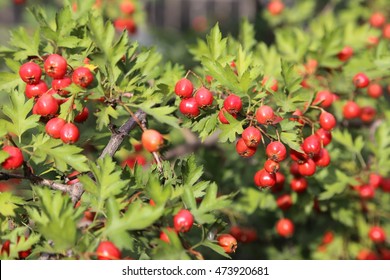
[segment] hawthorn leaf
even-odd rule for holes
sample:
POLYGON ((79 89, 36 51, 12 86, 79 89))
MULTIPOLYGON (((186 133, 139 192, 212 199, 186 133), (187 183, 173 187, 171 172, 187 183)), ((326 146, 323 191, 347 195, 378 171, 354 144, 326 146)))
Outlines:
POLYGON ((14 195, 10 192, 0 192, 0 214, 6 217, 8 216, 15 217, 15 210, 21 206, 25 204, 24 200, 20 197, 14 195))

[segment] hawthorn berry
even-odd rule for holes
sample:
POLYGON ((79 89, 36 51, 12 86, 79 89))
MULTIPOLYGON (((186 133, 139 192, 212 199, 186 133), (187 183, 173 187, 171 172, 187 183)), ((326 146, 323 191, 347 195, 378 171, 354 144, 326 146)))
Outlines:
POLYGON ((130 169, 134 169, 135 165, 136 164, 140 166, 144 166, 148 163, 147 162, 146 158, 142 155, 131 155, 127 157, 121 164, 122 167, 128 166, 130 169))
POLYGON ((281 165, 277 162, 272 160, 273 159, 269 159, 267 160, 266 160, 264 164, 264 168, 267 172, 271 173, 275 173, 279 170, 280 166, 281 165))
POLYGON ((304 161, 309 157, 306 154, 299 152, 295 150, 291 149, 290 152, 290 158, 294 161, 300 162, 304 161))
POLYGON ((193 226, 194 220, 193 216, 189 210, 185 209, 181 209, 174 217, 173 219, 174 227, 177 232, 188 232, 191 228, 193 226))
POLYGON ((70 92, 64 89, 72 84, 72 82, 71 78, 67 77, 64 77, 60 79, 53 79, 52 82, 52 89, 56 91, 55 92, 61 96, 64 96, 70 93, 70 92))
POLYGON ((58 118, 57 117, 51 119, 46 123, 45 128, 46 133, 52 137, 58 139, 61 137, 61 131, 66 122, 64 119, 58 118))
POLYGON ((313 134, 304 139, 303 143, 302 144, 302 150, 311 157, 319 153, 321 149, 321 144, 320 140, 316 134, 313 134))
POLYGON ((237 240, 230 234, 221 234, 217 236, 217 240, 220 247, 221 246, 223 248, 226 253, 231 254, 229 253, 234 253, 237 248, 237 240))
POLYGON ((357 258, 359 260, 376 260, 378 259, 377 255, 373 252, 367 249, 364 249, 362 250, 358 253, 357 258))
POLYGON ((179 106, 179 108, 180 112, 184 115, 189 118, 193 118, 197 117, 200 113, 199 107, 197 102, 195 98, 191 97, 192 98, 182 99, 179 106))
POLYGON ((290 166, 289 170, 291 175, 293 175, 295 177, 301 177, 301 174, 299 172, 299 163, 297 161, 293 161, 290 166))
POLYGON ((60 137, 62 141, 66 144, 70 144, 74 143, 78 141, 80 135, 78 127, 72 123, 66 123, 62 128, 60 131, 60 137))
POLYGON ((370 82, 369 78, 363 73, 357 73, 353 78, 353 82, 357 89, 358 88, 364 88, 368 86, 370 82))
POLYGON ((329 165, 331 160, 330 157, 329 153, 325 148, 321 148, 319 153, 316 155, 315 155, 313 159, 316 165, 317 166, 321 167, 325 167, 329 165))
POLYGON ((89 115, 89 111, 87 107, 83 107, 81 111, 74 117, 74 121, 78 123, 82 123, 86 121, 87 120, 89 115))
POLYGON ((275 184, 272 188, 271 191, 275 193, 278 192, 279 192, 283 189, 285 181, 285 176, 280 172, 276 172, 275 175, 276 179, 276 183, 275 184))
POLYGON ((59 106, 57 100, 50 94, 49 93, 45 93, 39 97, 35 105, 34 104, 35 109, 35 113, 42 116, 54 115, 58 112, 59 106))
POLYGON ((281 14, 284 9, 284 5, 282 1, 280 0, 271 0, 268 4, 267 8, 270 14, 274 16, 277 15, 281 14))
POLYGON ((362 185, 357 188, 358 192, 359 192, 359 196, 363 199, 368 199, 366 200, 373 199, 375 196, 375 188, 372 186, 368 184, 364 184, 366 185, 362 185))
POLYGON ((244 130, 242 134, 242 139, 243 139, 245 144, 249 147, 256 147, 259 145, 262 138, 262 135, 259 129, 255 127, 251 126, 250 126, 245 129, 244 130))
POLYGON ((135 34, 137 31, 137 27, 136 23, 133 18, 118 18, 114 20, 114 26, 117 30, 122 31, 126 29, 130 34, 135 34))
POLYGON ((22 166, 24 160, 22 152, 19 148, 12 146, 4 146, 2 150, 10 155, 9 156, 9 157, 1 164, 3 169, 9 170, 16 169, 22 166))
POLYGON ((375 243, 381 243, 385 242, 386 238, 386 236, 385 232, 383 228, 379 226, 372 226, 369 231, 369 238, 375 243))
POLYGON ((136 8, 134 3, 133 2, 128 0, 125 0, 120 3, 120 9, 123 14, 125 14, 130 15, 134 13, 136 8))
POLYGON ((31 98, 40 96, 47 92, 48 90, 48 88, 45 82, 41 80, 36 84, 26 84, 25 93, 27 98, 31 98))
POLYGON ((336 125, 336 120, 334 116, 330 113, 325 111, 323 111, 320 116, 319 120, 320 126, 324 129, 329 131, 333 129, 336 125))
MULTIPOLYGON (((159 236, 160 240, 164 241, 164 242, 169 244, 170 242, 169 237, 167 233, 163 231, 161 231, 159 236)), ((166 230, 164 231, 175 233, 176 235, 176 233, 175 229, 171 228, 172 227, 168 227, 164 229, 166 230)))
POLYGON ((212 93, 207 88, 203 87, 201 87, 196 91, 195 96, 196 103, 197 103, 199 107, 207 107, 212 105, 214 99, 212 93))
POLYGON ((246 243, 250 243, 256 240, 257 238, 257 233, 255 229, 251 228, 242 227, 235 225, 237 226, 232 226, 229 231, 230 234, 239 242, 246 243))
MULTIPOLYGON (((390 23, 386 24, 385 24, 382 30, 382 34, 383 38, 388 39, 390 39, 390 23)), ((379 41, 379 38, 377 38, 377 45, 379 41)))
POLYGON ((245 141, 241 138, 237 141, 236 146, 236 150, 239 155, 246 158, 250 157, 254 155, 257 149, 256 147, 248 147, 245 143, 245 141))
POLYGON ((96 250, 96 252, 98 260, 117 260, 121 259, 121 252, 112 242, 108 241, 104 241, 100 242, 96 250))
POLYGON ((352 57, 354 52, 353 48, 349 46, 345 46, 338 54, 338 58, 339 60, 344 62, 347 61, 352 57))
POLYGON ((219 111, 218 116, 218 118, 221 123, 224 124, 229 124, 229 122, 225 115, 225 114, 229 114, 230 115, 234 118, 237 118, 237 114, 235 113, 231 114, 224 108, 223 108, 219 111))
POLYGON ((257 122, 261 124, 266 125, 273 123, 273 122, 275 118, 274 109, 273 111, 272 107, 265 105, 261 106, 256 110, 256 118, 257 122))
POLYGON ((334 233, 331 231, 326 231, 322 239, 322 242, 320 243, 325 244, 323 245, 329 244, 333 241, 334 237, 334 233))
POLYGON ((375 188, 378 188, 382 183, 383 179, 381 175, 377 173, 370 173, 369 178, 369 184, 375 188))
POLYGON ((290 209, 293 204, 292 198, 290 194, 283 194, 276 199, 276 203, 279 208, 284 211, 290 209))
POLYGON ((20 77, 25 83, 30 84, 38 84, 41 79, 42 71, 39 65, 33 62, 28 62, 24 64, 19 68, 19 75, 20 77))
POLYGON ((374 98, 378 98, 383 95, 383 90, 380 84, 376 83, 370 83, 370 84, 367 89, 367 92, 370 97, 374 98))
POLYGON ((193 90, 193 86, 192 82, 188 79, 187 78, 183 78, 177 82, 175 86, 175 94, 181 98, 188 98, 192 96, 193 90))
POLYGON ((286 218, 283 218, 279 220, 276 225, 276 230, 279 235, 283 237, 287 238, 292 236, 294 232, 294 225, 291 220, 286 218))
POLYGON ((290 183, 290 186, 292 190, 298 193, 302 193, 303 192, 307 189, 308 185, 306 178, 302 177, 295 177, 297 178, 293 178, 290 183))
POLYGON ((279 141, 274 141, 270 143, 269 143, 266 148, 266 154, 268 158, 273 160, 274 161, 278 162, 282 161, 286 158, 287 152, 287 151, 284 145, 279 141))
POLYGON ((231 94, 224 100, 223 107, 231 114, 235 114, 239 112, 242 108, 242 101, 240 97, 236 95, 232 94, 231 94))
POLYGON ((380 12, 376 12, 372 14, 369 20, 370 26, 378 28, 382 26, 386 23, 386 18, 384 14, 380 12))
POLYGON ((370 106, 365 106, 361 108, 360 118, 364 123, 368 123, 372 122, 375 118, 376 116, 376 112, 375 108, 374 108, 370 106))
MULTIPOLYGON (((268 88, 275 92, 278 90, 278 83, 276 79, 272 78, 272 79, 269 83, 269 84, 268 88)), ((263 88, 264 87, 266 86, 269 79, 268 77, 264 77, 261 84, 262 84, 263 88)))
POLYGON ((94 81, 94 76, 92 72, 86 67, 79 67, 75 69, 72 75, 72 82, 81 87, 86 88, 94 81))
POLYGON ((150 152, 156 152, 161 148, 164 143, 164 140, 161 134, 157 131, 152 129, 148 129, 143 132, 141 139, 142 144, 145 149, 150 152))
POLYGON ((361 109, 360 106, 353 101, 347 101, 343 107, 343 115, 345 119, 351 119, 359 117, 361 113, 361 109))
POLYGON ((331 132, 322 128, 319 128, 315 133, 319 138, 322 143, 323 146, 327 146, 332 140, 332 136, 331 132))
POLYGON ((62 79, 65 75, 67 71, 67 62, 65 58, 60 55, 56 54, 50 54, 46 59, 44 63, 44 67, 46 74, 47 75, 54 79, 62 79))
POLYGON ((254 176, 254 181, 255 185, 259 188, 268 188, 273 187, 276 183, 276 176, 274 173, 270 173, 265 170, 266 169, 262 169, 258 171, 257 171, 254 176))
POLYGON ((327 108, 332 105, 334 98, 333 93, 327 90, 320 90, 316 95, 316 97, 313 102, 313 105, 317 105, 323 107, 323 108, 327 108))
POLYGON ((309 158, 304 161, 298 164, 298 168, 299 172, 302 176, 312 176, 316 171, 316 165, 314 161, 311 159, 309 158))

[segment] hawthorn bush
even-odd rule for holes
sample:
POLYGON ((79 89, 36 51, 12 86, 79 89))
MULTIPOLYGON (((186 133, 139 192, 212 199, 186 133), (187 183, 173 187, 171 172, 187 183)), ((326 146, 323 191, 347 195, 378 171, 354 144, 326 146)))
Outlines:
POLYGON ((293 6, 285 6, 282 1, 272 0, 262 14, 275 35, 275 43, 268 45, 256 38, 256 26, 244 20, 238 36, 223 36, 217 23, 206 37, 188 48, 196 66, 191 69, 165 61, 155 48, 141 47, 128 36, 128 28, 104 21, 101 9, 92 9, 95 1, 67 2, 52 18, 37 6, 30 9, 39 26, 32 33, 20 28, 12 31, 8 45, 0 47, 0 57, 4 66, 0 76, 0 89, 3 100, 0 123, 0 177, 1 259, 206 259, 230 258, 241 259, 389 259, 390 249, 386 234, 390 233, 390 125, 389 100, 390 37, 384 11, 385 1, 331 1, 323 9, 317 10, 313 1, 299 1, 293 6), (126 30, 117 33, 115 27, 126 30))

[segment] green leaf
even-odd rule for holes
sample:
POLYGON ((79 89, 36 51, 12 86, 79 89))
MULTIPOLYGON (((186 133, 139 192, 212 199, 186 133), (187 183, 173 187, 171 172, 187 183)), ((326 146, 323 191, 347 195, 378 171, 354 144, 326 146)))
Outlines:
POLYGON ((179 128, 178 122, 177 118, 171 115, 172 114, 178 109, 174 106, 152 107, 148 103, 144 103, 139 106, 140 110, 141 109, 146 113, 151 116, 157 121, 163 123, 165 123, 173 127, 178 128, 179 128))
POLYGON ((14 53, 15 60, 26 60, 30 56, 39 56, 40 34, 39 28, 35 31, 34 35, 30 37, 24 28, 20 27, 12 32, 11 35, 10 45, 15 47, 19 50, 14 53))
POLYGON ((18 73, 2 72, 0 74, 0 90, 7 90, 7 91, 11 88, 13 89, 17 87, 18 85, 22 83, 22 81, 18 73))
POLYGON ((300 139, 296 133, 294 132, 281 132, 280 135, 280 139, 283 143, 287 144, 290 148, 299 152, 302 152, 301 147, 301 143, 300 139))
POLYGON ((223 248, 215 243, 210 242, 212 241, 207 241, 207 240, 203 242, 202 245, 203 246, 207 247, 214 251, 220 255, 221 255, 229 259, 231 259, 231 257, 227 254, 225 252, 223 248))
POLYGON ((222 35, 218 24, 218 22, 211 30, 209 34, 206 37, 206 39, 210 54, 212 59, 216 61, 223 55, 226 48, 227 39, 226 38, 222 39, 222 35))
POLYGON ((295 69, 295 65, 286 61, 282 59, 281 62, 281 74, 283 78, 285 86, 285 90, 286 90, 288 96, 291 96, 300 89, 301 89, 302 86, 300 85, 302 81, 302 78, 295 69))
POLYGON ((249 22, 248 19, 244 18, 240 25, 239 38, 239 40, 245 51, 249 51, 256 45, 255 34, 254 25, 249 22))
POLYGON ((226 118, 229 122, 229 124, 220 124, 219 128, 220 128, 222 132, 219 136, 219 141, 222 142, 233 142, 235 141, 237 136, 235 135, 241 135, 243 131, 242 122, 238 121, 232 116, 228 113, 224 111, 224 114, 226 118))
POLYGON ((118 118, 119 114, 115 109, 110 106, 106 106, 100 109, 99 112, 95 113, 95 114, 97 117, 97 127, 99 131, 106 127, 110 124, 110 120, 111 118, 116 119, 118 118))
POLYGON ((18 205, 23 205, 25 204, 23 199, 19 197, 15 196, 10 192, 0 192, 0 214, 7 217, 8 216, 15 217, 15 209, 16 209, 20 206, 18 205))
POLYGON ((195 155, 191 154, 186 160, 186 164, 184 165, 182 169, 183 183, 185 185, 192 186, 199 180, 203 173, 203 166, 197 164, 195 155))

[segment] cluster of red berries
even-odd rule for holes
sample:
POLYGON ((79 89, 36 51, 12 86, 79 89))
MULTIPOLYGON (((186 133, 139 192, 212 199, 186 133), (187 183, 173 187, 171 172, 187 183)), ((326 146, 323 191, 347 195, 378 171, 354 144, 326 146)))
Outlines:
MULTIPOLYGON (((60 138, 65 143, 73 143, 77 141, 79 137, 79 131, 76 125, 73 124, 57 117, 59 106, 66 101, 69 94, 68 87, 73 83, 82 88, 87 88, 94 80, 94 74, 86 67, 79 67, 73 70, 70 75, 68 72, 68 65, 66 59, 60 55, 56 54, 50 54, 44 61, 43 67, 47 78, 52 78, 50 89, 42 78, 42 71, 40 66, 36 63, 31 61, 24 64, 20 67, 19 72, 20 77, 26 84, 25 93, 28 98, 34 98, 35 103, 33 109, 33 113, 44 117, 49 120, 46 125, 46 131, 52 138, 60 138), (54 98, 55 93, 61 98, 54 98)), ((83 122, 87 119, 89 114, 88 110, 85 106, 80 113, 74 119, 75 122, 83 122)))
POLYGON ((195 94, 193 94, 194 88, 193 84, 188 78, 183 78, 177 82, 175 86, 175 94, 181 98, 181 101, 179 107, 180 112, 184 115, 191 118, 197 117, 200 113, 200 108, 204 108, 208 107, 212 105, 214 99, 213 95, 210 90, 209 90, 203 86, 196 90, 195 94))
POLYGON ((137 26, 135 21, 134 20, 133 16, 136 10, 136 6, 132 0, 123 0, 120 4, 119 9, 120 7, 121 16, 118 18, 114 20, 114 24, 115 28, 121 31, 125 29, 131 34, 135 34, 137 31, 137 26))
POLYGON ((136 163, 138 165, 144 166, 147 164, 147 160, 143 154, 142 151, 143 151, 143 147, 142 143, 137 143, 133 145, 134 149, 134 152, 128 155, 122 162, 121 166, 123 167, 127 166, 131 169, 133 169, 136 163))
MULTIPOLYGON (((387 23, 387 20, 385 15, 381 12, 374 12, 369 19, 369 22, 372 27, 378 29, 382 29, 382 37, 386 39, 390 39, 390 23, 387 23)), ((380 41, 378 40, 380 39, 376 38, 377 43, 380 41)))

